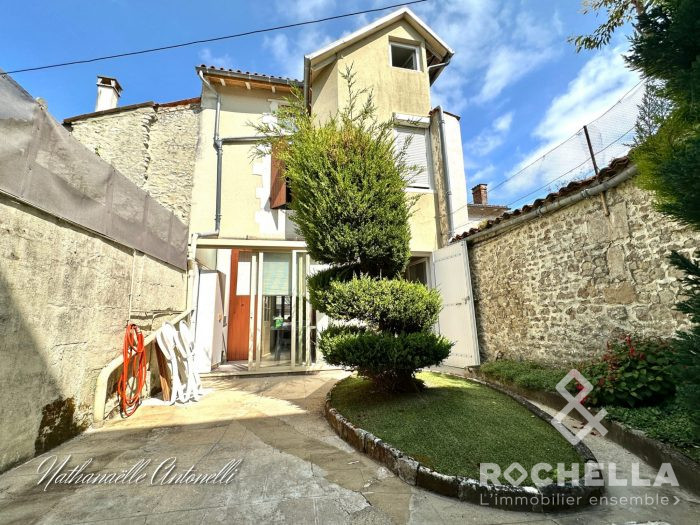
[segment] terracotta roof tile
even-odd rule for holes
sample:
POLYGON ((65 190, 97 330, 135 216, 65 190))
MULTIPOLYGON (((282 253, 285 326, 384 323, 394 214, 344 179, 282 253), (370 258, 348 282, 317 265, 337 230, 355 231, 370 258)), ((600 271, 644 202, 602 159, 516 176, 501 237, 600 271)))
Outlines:
POLYGON ((504 213, 498 217, 487 221, 485 225, 479 228, 473 228, 460 234, 455 236, 451 241, 458 241, 469 237, 469 236, 488 229, 511 218, 537 209, 542 206, 553 202, 559 199, 576 192, 595 185, 603 181, 613 177, 621 172, 630 165, 631 160, 626 156, 615 159, 613 159, 608 166, 600 170, 598 176, 593 176, 586 179, 572 181, 557 191, 550 193, 544 197, 536 199, 533 203, 525 205, 518 209, 504 213))
POLYGON ((88 118, 105 116, 142 108, 149 107, 157 108, 162 107, 172 107, 182 105, 195 105, 200 103, 201 101, 200 97, 196 97, 163 103, 156 103, 151 101, 123 106, 119 106, 110 109, 82 114, 66 118, 62 121, 64 125, 80 120, 88 118))
POLYGON ((203 68, 208 70, 217 71, 228 72, 237 74, 242 75, 247 75, 259 77, 267 77, 272 79, 276 79, 282 81, 296 83, 301 83, 302 81, 288 77, 277 76, 264 73, 253 72, 245 71, 238 69, 226 68, 213 66, 202 64, 198 67, 203 68))

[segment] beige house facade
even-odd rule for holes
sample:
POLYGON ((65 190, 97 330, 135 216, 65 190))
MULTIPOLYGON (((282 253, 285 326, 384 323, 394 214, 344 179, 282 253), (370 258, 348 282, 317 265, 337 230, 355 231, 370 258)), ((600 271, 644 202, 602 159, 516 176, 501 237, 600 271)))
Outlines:
POLYGON ((274 118, 274 113, 295 88, 303 92, 310 113, 321 120, 343 108, 347 101, 347 85, 342 75, 351 65, 359 88, 372 89, 379 119, 395 121, 397 145, 409 140, 409 161, 423 169, 408 183, 407 193, 417 198, 410 221, 412 258, 406 276, 431 285, 430 256, 453 236, 452 228, 466 221, 467 197, 458 117, 431 105, 430 88, 448 64, 454 51, 406 7, 304 57, 304 79, 298 80, 200 65, 196 70, 202 84, 201 98, 169 104, 113 108, 65 120, 75 136, 116 166, 125 164, 125 173, 188 221, 191 242, 188 272, 189 306, 194 312, 197 344, 205 356, 201 371, 249 373, 315 369, 324 365, 315 345, 317 335, 329 321, 309 306, 305 279, 320 268, 307 254, 304 240, 296 231, 285 192, 283 175, 273 156, 253 157, 256 141, 254 123, 274 118), (157 134, 144 132, 145 127, 158 125, 167 118, 173 126, 170 148, 152 143, 157 134), (144 158, 126 154, 144 151, 144 158))

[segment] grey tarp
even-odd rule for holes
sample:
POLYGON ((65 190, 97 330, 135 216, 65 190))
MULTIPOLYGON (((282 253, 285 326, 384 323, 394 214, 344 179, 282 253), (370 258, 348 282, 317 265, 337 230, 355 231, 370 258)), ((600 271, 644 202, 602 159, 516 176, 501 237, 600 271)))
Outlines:
POLYGON ((186 269, 187 227, 172 213, 110 165, 80 143, 22 88, 0 70, 0 191, 46 212, 95 232, 128 247, 135 249, 182 269, 186 269))

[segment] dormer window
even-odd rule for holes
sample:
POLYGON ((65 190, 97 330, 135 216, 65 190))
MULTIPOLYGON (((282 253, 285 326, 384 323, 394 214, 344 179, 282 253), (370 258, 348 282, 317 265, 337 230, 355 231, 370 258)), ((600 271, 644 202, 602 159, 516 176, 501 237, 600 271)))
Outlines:
POLYGON ((419 48, 420 47, 406 44, 390 43, 391 63, 393 67, 412 70, 419 70, 419 48))

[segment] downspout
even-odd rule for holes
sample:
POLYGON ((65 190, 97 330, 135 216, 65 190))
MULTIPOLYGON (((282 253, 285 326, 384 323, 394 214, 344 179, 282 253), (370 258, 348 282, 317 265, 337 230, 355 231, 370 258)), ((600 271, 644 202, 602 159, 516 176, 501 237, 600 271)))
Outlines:
MULTIPOLYGON (((437 106, 439 118, 439 126, 440 144, 444 181, 446 193, 446 210, 448 226, 448 233, 447 237, 448 241, 454 236, 454 218, 452 212, 452 194, 450 180, 449 164, 447 154, 444 113, 441 106, 437 106)), ((447 54, 443 62, 429 66, 428 70, 439 67, 444 68, 449 64, 453 54, 447 54)))
POLYGON ((216 107, 213 144, 217 154, 216 183, 216 190, 215 213, 214 230, 207 232, 196 232, 192 234, 190 245, 190 251, 188 255, 188 261, 191 267, 188 279, 188 286, 192 280, 192 293, 187 293, 187 310, 193 312, 193 318, 196 319, 196 307, 193 300, 198 293, 198 266, 196 260, 197 241, 201 238, 218 237, 220 232, 221 210, 222 172, 222 163, 223 145, 219 137, 220 121, 221 99, 220 93, 204 78, 202 71, 199 71, 199 76, 203 84, 216 94, 216 107))
POLYGON ((530 220, 544 215, 578 202, 582 200, 599 194, 618 185, 634 176, 637 172, 637 166, 633 165, 628 167, 618 174, 607 180, 590 188, 586 188, 573 194, 548 204, 546 204, 532 211, 504 221, 492 227, 474 234, 470 235, 465 239, 467 243, 472 243, 492 237, 505 230, 510 229, 530 220))
POLYGON ((311 104, 310 95, 310 76, 311 70, 310 59, 304 56, 304 84, 303 88, 304 92, 304 97, 305 109, 310 112, 310 102, 311 104))
POLYGON ((199 71, 199 76, 203 83, 213 91, 216 95, 216 106, 214 132, 213 144, 217 154, 216 183, 215 224, 214 231, 210 232, 195 234, 198 238, 203 237, 218 236, 220 231, 221 211, 222 166, 223 146, 219 133, 220 125, 221 98, 220 94, 204 77, 202 71, 199 71))
POLYGON ((448 226, 448 233, 447 237, 448 241, 454 236, 454 219, 452 213, 452 195, 450 182, 449 161, 448 163, 445 130, 445 122, 443 110, 441 106, 437 106, 438 116, 441 155, 442 161, 444 181, 446 193, 446 210, 448 226))

